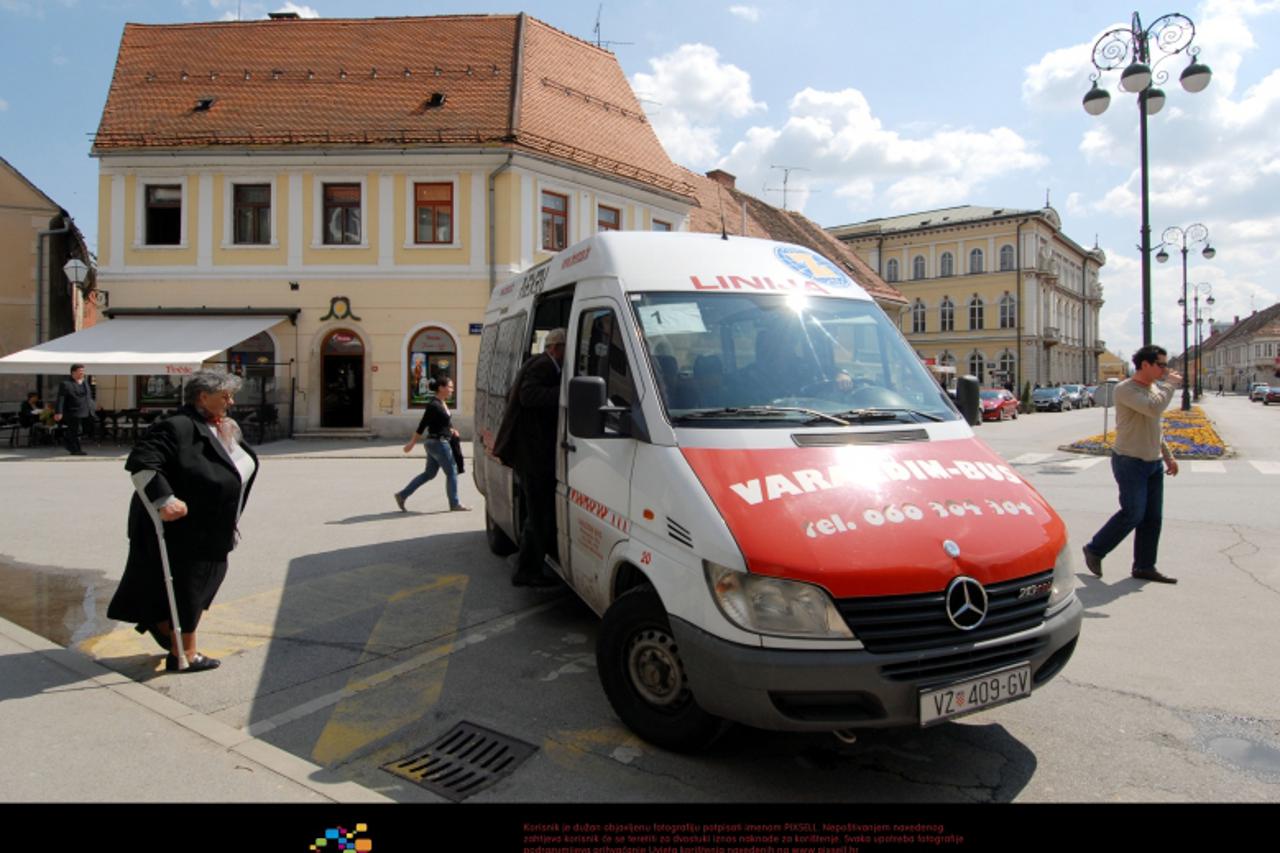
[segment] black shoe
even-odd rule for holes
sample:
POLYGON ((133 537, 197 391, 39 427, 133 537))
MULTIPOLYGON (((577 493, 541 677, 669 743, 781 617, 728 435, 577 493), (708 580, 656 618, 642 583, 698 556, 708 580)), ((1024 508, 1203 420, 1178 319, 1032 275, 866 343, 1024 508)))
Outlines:
POLYGON ((1089 571, 1096 577, 1100 578, 1103 576, 1102 563, 1102 558, 1095 553, 1089 550, 1087 546, 1083 548, 1084 562, 1089 571))
POLYGON ((220 666, 220 660, 211 658, 197 652, 187 659, 188 667, 184 670, 180 670, 177 658, 172 653, 166 657, 165 668, 167 672, 198 672, 215 669, 220 666))
POLYGON ((70 451, 69 454, 73 456, 84 456, 88 455, 87 452, 80 450, 82 451, 70 451))
POLYGON ((1156 570, 1152 569, 1148 570, 1133 571, 1132 574, 1133 579, 1169 584, 1175 584, 1178 582, 1176 578, 1164 575, 1156 570))
POLYGON ((526 586, 540 588, 550 587, 556 585, 557 581, 554 579, 542 574, 526 573, 517 572, 512 578, 512 586, 526 586))

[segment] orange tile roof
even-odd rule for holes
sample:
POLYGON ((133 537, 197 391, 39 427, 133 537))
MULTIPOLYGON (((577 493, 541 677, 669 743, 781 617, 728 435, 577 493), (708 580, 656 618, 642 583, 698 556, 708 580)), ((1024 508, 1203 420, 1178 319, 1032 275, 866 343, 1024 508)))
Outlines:
POLYGON ((736 189, 727 187, 712 178, 682 169, 684 179, 692 185, 698 206, 690 211, 690 230, 703 233, 719 233, 723 230, 731 235, 743 235, 793 243, 807 247, 844 266, 847 272, 877 301, 906 305, 908 300, 898 289, 887 283, 864 261, 847 246, 811 220, 797 212, 781 210, 736 189))
POLYGON ((296 19, 168 25, 126 25, 93 150, 98 155, 122 150, 227 147, 285 149, 292 147, 518 147, 684 196, 690 193, 647 122, 614 55, 524 15, 461 15, 431 17, 352 19, 296 19), (198 111, 197 100, 212 98, 212 107, 198 111), (443 104, 428 106, 434 93, 444 95, 443 104), (513 100, 518 90, 520 100, 513 120, 513 100))

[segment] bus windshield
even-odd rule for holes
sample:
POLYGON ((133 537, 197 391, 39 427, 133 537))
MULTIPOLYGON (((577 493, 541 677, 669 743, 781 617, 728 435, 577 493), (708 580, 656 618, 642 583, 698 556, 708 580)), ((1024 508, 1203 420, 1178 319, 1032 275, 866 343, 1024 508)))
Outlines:
POLYGON ((632 295, 632 303, 667 415, 674 425, 721 426, 746 420, 795 426, 797 422, 828 426, 879 421, 923 422, 959 419, 959 414, 901 334, 873 302, 793 294, 653 292, 632 295))

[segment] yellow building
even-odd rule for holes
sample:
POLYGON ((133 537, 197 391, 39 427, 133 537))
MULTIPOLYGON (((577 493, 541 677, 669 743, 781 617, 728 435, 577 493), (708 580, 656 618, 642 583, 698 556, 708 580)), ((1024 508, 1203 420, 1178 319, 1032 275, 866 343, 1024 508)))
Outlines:
MULTIPOLYGON (((661 147, 613 54, 523 15, 340 20, 279 17, 269 21, 126 27, 92 154, 100 160, 99 286, 111 292, 109 317, 162 323, 171 318, 260 317, 268 328, 246 340, 231 340, 215 359, 245 373, 248 382, 237 402, 272 404, 293 430, 346 429, 407 435, 422 414, 430 374, 443 373, 455 378, 458 428, 469 431, 483 313, 492 285, 601 229, 685 229, 693 192, 661 147)), ((165 406, 177 402, 177 377, 98 377, 101 401, 109 407, 165 406)))
MULTIPOLYGON (((69 286, 62 267, 71 258, 89 261, 89 254, 80 233, 67 212, 0 157, 0 358, 73 331, 83 326, 87 309, 92 323, 92 309, 78 289, 69 286)), ((16 406, 30 389, 48 393, 48 386, 40 390, 42 377, 30 372, 12 373, 0 370, 0 404, 16 406)), ((64 373, 70 365, 63 365, 57 373, 64 373)))
POLYGON ((827 230, 846 243, 890 284, 900 289, 909 302, 900 315, 901 329, 926 363, 954 367, 959 373, 976 375, 983 386, 1009 384, 1020 392, 1023 384, 1092 383, 1098 381, 1098 358, 1106 349, 1098 334, 1098 316, 1103 300, 1098 274, 1106 259, 1100 248, 1085 249, 1062 233, 1059 215, 1051 208, 1020 210, 962 206, 849 224, 827 230))

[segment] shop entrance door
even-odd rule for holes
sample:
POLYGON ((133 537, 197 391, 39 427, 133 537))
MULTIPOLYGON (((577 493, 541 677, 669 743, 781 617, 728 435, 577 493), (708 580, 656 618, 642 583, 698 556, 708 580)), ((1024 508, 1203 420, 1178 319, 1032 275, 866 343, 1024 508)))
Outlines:
POLYGON ((322 348, 322 373, 321 426, 327 428, 358 428, 363 426, 363 412, 364 350, 362 341, 355 333, 347 330, 336 330, 327 337, 322 348))

